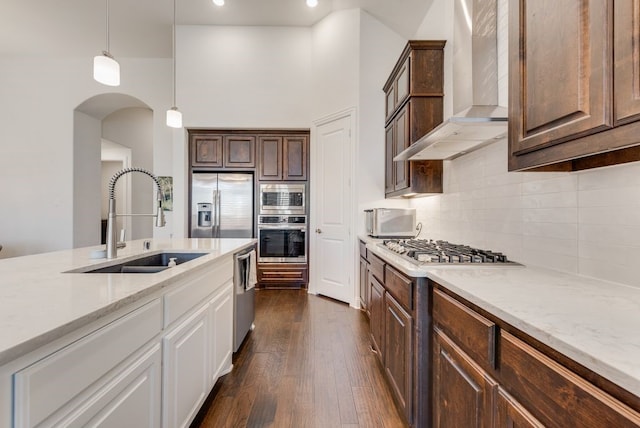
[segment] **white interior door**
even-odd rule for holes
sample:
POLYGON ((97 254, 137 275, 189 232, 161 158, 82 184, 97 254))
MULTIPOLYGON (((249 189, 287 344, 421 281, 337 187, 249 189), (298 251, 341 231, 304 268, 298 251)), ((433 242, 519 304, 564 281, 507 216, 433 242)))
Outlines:
POLYGON ((314 152, 315 161, 312 171, 314 175, 312 192, 313 198, 311 226, 312 244, 313 252, 310 256, 312 281, 309 290, 353 305, 355 293, 353 275, 352 245, 350 235, 352 219, 351 192, 352 170, 352 129, 353 112, 348 112, 317 124, 314 152))

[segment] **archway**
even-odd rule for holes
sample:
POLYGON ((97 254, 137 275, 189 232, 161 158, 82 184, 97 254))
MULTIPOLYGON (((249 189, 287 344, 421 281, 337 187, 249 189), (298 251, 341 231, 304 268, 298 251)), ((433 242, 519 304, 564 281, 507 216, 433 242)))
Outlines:
MULTIPOLYGON (((109 93, 94 96, 79 104, 74 111, 73 164, 73 247, 80 247, 101 244, 102 203, 104 182, 102 168, 102 141, 107 140, 131 149, 130 165, 153 170, 153 111, 147 104, 136 98, 125 94, 109 93)), ((131 176, 132 199, 130 207, 125 208, 130 212, 142 213, 153 211, 153 188, 148 180, 131 176)), ((125 221, 119 227, 127 228, 127 239, 151 237, 153 232, 152 223, 142 218, 134 218, 129 222, 125 221)))

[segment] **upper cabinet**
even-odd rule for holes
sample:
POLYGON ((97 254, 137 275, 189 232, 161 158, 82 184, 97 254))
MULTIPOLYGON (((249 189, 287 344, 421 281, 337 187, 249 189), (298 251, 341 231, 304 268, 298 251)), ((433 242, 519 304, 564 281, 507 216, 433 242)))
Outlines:
POLYGON ((255 168, 256 148, 256 137, 252 135, 227 135, 202 132, 190 134, 191 158, 191 165, 195 167, 234 168, 255 168))
POLYGON ((258 176, 259 180, 284 181, 307 181, 308 157, 308 135, 287 135, 285 136, 261 136, 258 141, 259 163, 258 167, 259 171, 258 176))
POLYGON ((519 0, 509 4, 509 170, 522 170, 533 169, 570 171, 640 160, 640 4, 633 0, 617 0, 613 2, 586 2, 575 0, 555 2, 551 9, 539 1, 519 0))
POLYGON ((189 130, 190 154, 190 161, 192 168, 203 170, 210 169, 255 170, 259 180, 270 181, 304 181, 308 180, 309 146, 309 132, 305 130, 200 130, 189 130))
POLYGON ((383 89, 385 93, 385 194, 387 198, 409 196, 415 194, 442 193, 442 160, 422 161, 392 161, 394 157, 441 123, 443 119, 444 51, 445 41, 409 41, 402 53, 383 89))

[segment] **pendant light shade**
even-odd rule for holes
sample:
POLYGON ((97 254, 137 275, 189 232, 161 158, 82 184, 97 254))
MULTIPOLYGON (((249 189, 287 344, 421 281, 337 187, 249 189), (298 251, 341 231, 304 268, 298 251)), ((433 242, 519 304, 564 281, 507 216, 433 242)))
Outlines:
POLYGON ((182 128, 182 114, 175 106, 166 111, 166 122, 167 126, 175 128, 182 128))
POLYGON ((110 86, 120 86, 120 70, 119 63, 105 50, 103 54, 94 57, 93 74, 93 78, 98 82, 110 86))
POLYGON ((317 6, 318 4, 318 0, 306 0, 306 2, 307 6, 312 8, 317 6))
POLYGON ((173 0, 173 16, 172 39, 173 70, 173 106, 166 113, 166 122, 167 126, 175 128, 182 128, 182 114, 176 106, 176 51, 175 47, 176 43, 175 41, 176 13, 176 0, 173 0))
POLYGON ((106 50, 102 52, 102 55, 94 56, 93 75, 94 79, 98 82, 110 86, 120 86, 120 68, 118 63, 109 52, 109 0, 106 0, 106 50))

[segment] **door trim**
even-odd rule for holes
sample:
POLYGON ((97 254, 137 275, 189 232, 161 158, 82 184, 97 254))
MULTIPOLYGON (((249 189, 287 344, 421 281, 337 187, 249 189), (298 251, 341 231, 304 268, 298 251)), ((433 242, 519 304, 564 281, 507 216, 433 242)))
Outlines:
MULTIPOLYGON (((317 141, 318 127, 345 118, 349 120, 350 126, 350 152, 351 162, 349 175, 350 187, 350 204, 349 209, 350 217, 348 222, 349 228, 349 235, 348 239, 350 247, 348 253, 350 257, 349 263, 350 269, 347 276, 352 293, 349 305, 355 308, 359 308, 359 287, 355 286, 356 272, 355 256, 358 249, 355 233, 356 229, 355 224, 356 215, 355 210, 358 205, 356 201, 357 193, 357 183, 355 176, 357 161, 356 143, 358 139, 357 118, 357 107, 351 107, 314 120, 310 132, 310 175, 308 200, 312 201, 310 205, 314 207, 318 190, 318 153, 317 141)), ((316 243, 317 213, 316 209, 309 209, 309 216, 309 276, 308 293, 313 294, 318 294, 315 272, 318 272, 318 259, 316 255, 316 243)))

